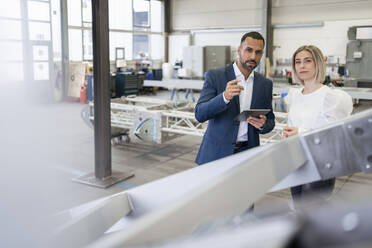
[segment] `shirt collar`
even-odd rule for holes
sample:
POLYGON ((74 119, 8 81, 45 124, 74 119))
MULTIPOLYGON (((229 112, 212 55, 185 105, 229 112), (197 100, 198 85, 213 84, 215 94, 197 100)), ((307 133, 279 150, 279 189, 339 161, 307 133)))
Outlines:
MULTIPOLYGON (((235 61, 233 64, 233 67, 236 78, 241 77, 244 79, 244 76, 238 67, 235 61)), ((252 80, 253 83, 254 77, 254 71, 252 71, 246 81, 252 80)))

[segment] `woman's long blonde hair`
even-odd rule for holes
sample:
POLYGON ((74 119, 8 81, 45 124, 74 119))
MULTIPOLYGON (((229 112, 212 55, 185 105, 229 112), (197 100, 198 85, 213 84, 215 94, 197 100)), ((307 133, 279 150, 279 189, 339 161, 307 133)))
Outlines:
POLYGON ((316 69, 315 77, 317 82, 323 83, 325 79, 325 70, 326 72, 325 64, 325 60, 323 55, 321 51, 318 47, 311 45, 305 45, 298 48, 293 55, 292 59, 292 63, 293 77, 295 82, 300 82, 304 84, 303 80, 300 79, 297 75, 297 73, 295 69, 295 59, 296 55, 300 52, 305 51, 309 52, 312 56, 315 64, 315 71, 316 69))

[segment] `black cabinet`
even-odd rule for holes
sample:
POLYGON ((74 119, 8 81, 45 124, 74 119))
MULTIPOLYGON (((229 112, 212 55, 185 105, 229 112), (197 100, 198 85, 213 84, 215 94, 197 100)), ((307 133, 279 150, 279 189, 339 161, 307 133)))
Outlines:
POLYGON ((138 95, 138 79, 137 75, 133 75, 132 73, 126 72, 118 72, 117 74, 116 72, 115 85, 116 97, 126 96, 131 95, 138 95))

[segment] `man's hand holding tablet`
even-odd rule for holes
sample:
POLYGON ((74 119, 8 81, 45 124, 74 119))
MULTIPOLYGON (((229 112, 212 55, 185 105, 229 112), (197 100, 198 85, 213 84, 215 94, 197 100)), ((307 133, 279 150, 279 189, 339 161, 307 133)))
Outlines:
POLYGON ((235 119, 238 121, 246 121, 250 124, 254 126, 255 128, 259 129, 263 127, 267 119, 265 115, 270 112, 270 109, 249 109, 251 110, 246 110, 240 113, 235 119))

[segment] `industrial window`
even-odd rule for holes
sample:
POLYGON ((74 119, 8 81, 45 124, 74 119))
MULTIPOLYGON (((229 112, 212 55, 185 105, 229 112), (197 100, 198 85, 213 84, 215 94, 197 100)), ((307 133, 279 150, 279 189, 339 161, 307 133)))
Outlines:
MULTIPOLYGON (((125 48, 125 59, 127 60, 147 58, 148 59, 163 59, 164 50, 163 33, 163 2, 156 0, 109 0, 109 18, 110 40, 110 60, 115 61, 115 48, 125 48)), ((92 49, 92 0, 68 0, 68 22, 69 36, 69 56, 71 61, 91 61, 93 58, 92 49)))
POLYGON ((76 26, 81 27, 82 25, 82 5, 80 0, 69 0, 67 1, 68 21, 68 25, 71 26, 76 26))
POLYGON ((150 17, 151 31, 154 32, 163 32, 163 17, 162 19, 163 13, 162 6, 162 2, 158 1, 151 1, 150 4, 150 17))
POLYGON ((149 56, 149 39, 148 35, 140 34, 134 34, 133 37, 133 51, 134 59, 147 59, 149 56))
POLYGON ((44 21, 50 21, 50 9, 49 4, 50 3, 46 2, 28 1, 28 16, 29 20, 44 21))
POLYGON ((69 43, 69 57, 70 61, 82 61, 82 30, 76 29, 69 29, 69 35, 68 33, 69 43))
POLYGON ((109 25, 110 29, 131 31, 133 29, 132 10, 132 0, 109 0, 109 25))
POLYGON ((133 58, 133 52, 132 47, 133 49, 133 36, 131 33, 115 32, 110 32, 110 60, 113 61, 115 60, 115 54, 116 48, 124 48, 124 59, 127 60, 132 60, 133 58))
POLYGON ((149 19, 150 5, 150 1, 140 0, 135 0, 133 3, 133 14, 134 26, 137 27, 149 27, 150 25, 149 19))
POLYGON ((92 60, 93 58, 93 45, 92 34, 92 30, 83 30, 83 60, 87 61, 88 60, 92 60))
POLYGON ((21 21, 17 20, 12 20, 0 19, 0 27, 2 27, 0 33, 0 40, 22 40, 22 30, 21 21), (8 28, 3 28, 3 27, 7 27, 8 28))
POLYGON ((51 23, 50 0, 14 0, 10 1, 0 0, 1 7, 0 10, 0 26, 5 28, 1 29, 0 34, 0 54, 2 54, 0 60, 2 72, 0 73, 5 81, 12 81, 21 82, 25 80, 32 81, 48 80, 50 76, 49 64, 52 60, 49 55, 49 45, 52 39, 51 34, 51 23))
POLYGON ((152 34, 151 36, 150 43, 149 41, 150 46, 149 50, 151 51, 150 56, 153 60, 161 60, 163 59, 164 49, 164 36, 162 35, 152 34))
POLYGON ((0 2, 1 6, 0 11, 0 17, 11 18, 21 18, 21 9, 20 0, 10 0, 12 1, 6 0, 1 0, 0 2))

